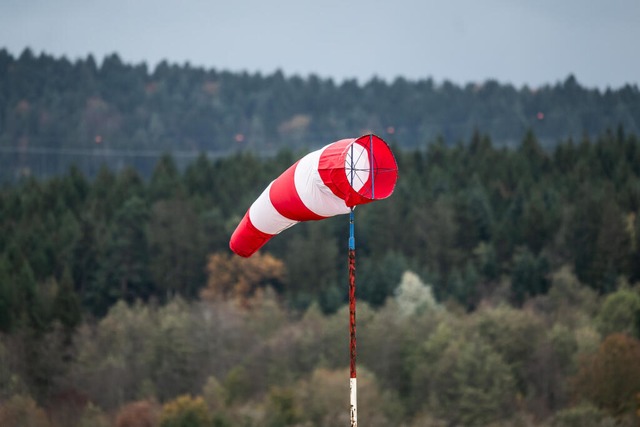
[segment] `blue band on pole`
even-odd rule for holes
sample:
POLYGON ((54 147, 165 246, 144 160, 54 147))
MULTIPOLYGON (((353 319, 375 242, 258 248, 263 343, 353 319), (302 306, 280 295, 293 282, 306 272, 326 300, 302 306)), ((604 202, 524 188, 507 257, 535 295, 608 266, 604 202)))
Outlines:
POLYGON ((354 225, 354 209, 352 208, 350 212, 350 224, 349 229, 350 233, 349 242, 349 249, 351 250, 355 250, 355 246, 354 225))

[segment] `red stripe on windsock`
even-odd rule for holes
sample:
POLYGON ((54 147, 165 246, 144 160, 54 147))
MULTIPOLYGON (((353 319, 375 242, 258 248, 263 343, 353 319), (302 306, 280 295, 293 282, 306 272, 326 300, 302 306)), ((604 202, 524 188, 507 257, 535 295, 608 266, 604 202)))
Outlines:
POLYGON ((269 240, 274 236, 263 232, 257 229, 251 222, 249 215, 249 211, 247 211, 231 237, 229 245, 231 250, 237 254, 244 257, 249 257, 259 249, 269 240))
POLYGON ((269 193, 269 197, 275 209, 282 215, 287 218, 297 221, 318 220, 326 218, 313 212, 303 203, 295 186, 295 171, 300 161, 298 161, 277 178, 272 184, 269 193))

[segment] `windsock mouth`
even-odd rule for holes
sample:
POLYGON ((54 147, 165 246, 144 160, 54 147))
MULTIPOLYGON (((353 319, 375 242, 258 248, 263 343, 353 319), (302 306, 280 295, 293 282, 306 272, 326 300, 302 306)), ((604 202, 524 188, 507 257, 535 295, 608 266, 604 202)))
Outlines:
POLYGON ((345 150, 344 164, 346 177, 353 191, 368 201, 384 199, 390 196, 394 191, 398 176, 398 169, 396 159, 387 143, 381 138, 373 134, 367 134, 355 139, 345 150))
POLYGON ((393 193, 398 175, 397 163, 394 156, 386 142, 376 135, 368 134, 361 137, 341 140, 327 146, 322 150, 318 164, 318 172, 324 184, 349 207, 369 203, 375 200, 387 198, 393 193))

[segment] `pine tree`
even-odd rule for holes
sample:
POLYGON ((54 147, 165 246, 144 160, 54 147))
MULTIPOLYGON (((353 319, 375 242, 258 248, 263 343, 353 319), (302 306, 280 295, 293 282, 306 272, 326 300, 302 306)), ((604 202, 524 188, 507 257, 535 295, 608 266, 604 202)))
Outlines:
POLYGON ((78 296, 75 292, 70 269, 67 267, 65 269, 56 294, 53 301, 52 314, 52 318, 60 321, 64 328, 69 332, 73 331, 80 322, 82 318, 80 300, 78 296))

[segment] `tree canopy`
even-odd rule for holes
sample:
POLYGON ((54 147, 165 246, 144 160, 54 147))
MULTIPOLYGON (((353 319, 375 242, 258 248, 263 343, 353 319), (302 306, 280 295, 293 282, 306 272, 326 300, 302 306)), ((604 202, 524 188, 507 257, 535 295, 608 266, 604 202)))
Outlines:
POLYGON ((517 146, 524 132, 529 129, 534 131, 542 147, 549 147, 566 138, 594 137, 612 126, 621 125, 631 133, 640 133, 640 90, 633 85, 603 90, 582 87, 572 74, 562 81, 540 87, 516 87, 490 80, 460 86, 427 78, 414 81, 399 78, 389 82, 374 78, 361 84, 353 80, 339 82, 314 76, 285 76, 279 70, 269 75, 230 72, 162 62, 151 70, 144 64, 126 64, 115 54, 106 56, 99 62, 91 56, 73 61, 25 49, 17 58, 2 48, 0 54, 0 147, 3 151, 0 180, 11 179, 24 173, 47 174, 61 173, 71 162, 79 163, 86 173, 95 174, 102 162, 115 166, 124 163, 149 173, 158 156, 164 152, 179 152, 192 158, 201 152, 227 153, 242 150, 271 153, 286 147, 296 149, 320 146, 347 136, 355 137, 367 132, 373 132, 406 148, 420 147, 440 137, 451 144, 469 140, 476 129, 488 132, 497 146, 517 146))

